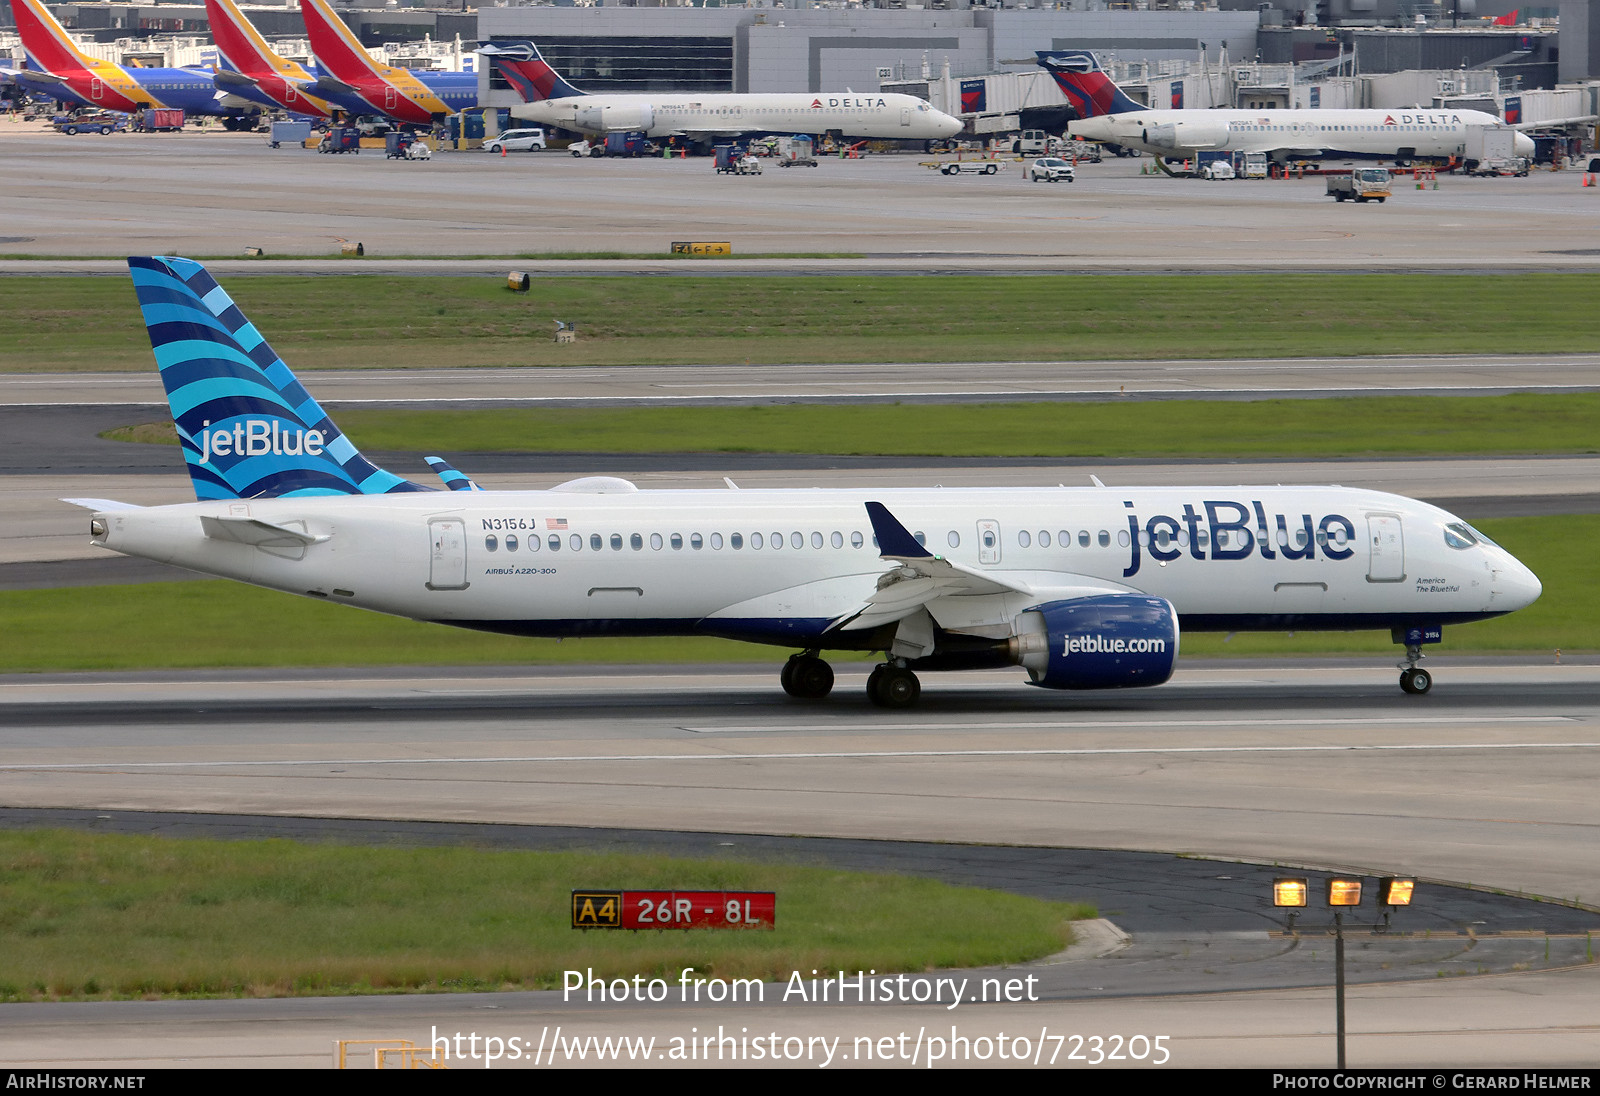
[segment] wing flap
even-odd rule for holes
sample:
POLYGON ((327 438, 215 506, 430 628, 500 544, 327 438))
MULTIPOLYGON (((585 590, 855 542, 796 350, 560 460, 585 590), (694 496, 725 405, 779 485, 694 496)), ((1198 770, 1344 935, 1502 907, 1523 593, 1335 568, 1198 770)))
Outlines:
POLYGON ((324 542, 331 539, 331 534, 315 534, 286 525, 281 525, 254 518, 240 517, 202 516, 201 522, 206 536, 213 539, 226 540, 263 547, 296 548, 324 542))

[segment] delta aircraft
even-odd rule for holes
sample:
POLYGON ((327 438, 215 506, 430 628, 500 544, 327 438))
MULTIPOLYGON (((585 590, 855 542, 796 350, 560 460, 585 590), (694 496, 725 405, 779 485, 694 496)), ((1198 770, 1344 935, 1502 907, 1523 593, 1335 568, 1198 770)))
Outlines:
MULTIPOLYGON (((1486 112, 1456 108, 1374 109, 1152 109, 1135 102, 1113 83, 1091 51, 1038 51, 1038 63, 1050 73, 1080 118, 1067 126, 1071 136, 1140 150, 1161 158, 1190 158, 1203 151, 1264 152, 1277 162, 1325 158, 1384 158, 1403 163, 1418 159, 1460 159, 1465 157, 1468 131, 1474 127, 1505 127, 1500 119, 1486 112)), ((1514 154, 1532 158, 1535 144, 1526 134, 1515 134, 1514 154)))
POLYGON ((98 499, 64 500, 90 509, 93 545, 306 597, 427 621, 520 636, 711 635, 793 648, 780 682, 792 697, 821 699, 834 685, 824 650, 883 652, 866 688, 875 705, 903 709, 919 698, 918 671, 1020 666, 1036 687, 1074 690, 1159 685, 1174 671, 1182 631, 1388 629, 1406 651, 1400 682, 1406 693, 1427 693, 1432 677, 1416 664, 1444 627, 1515 612, 1540 596, 1540 581, 1513 556, 1457 517, 1428 504, 1373 490, 1335 486, 943 489, 640 490, 627 480, 595 476, 533 491, 484 491, 442 461, 430 459, 450 492, 412 482, 367 462, 200 264, 176 257, 134 257, 128 262, 198 502, 146 507, 98 499))
POLYGON ((282 108, 294 114, 322 119, 331 118, 337 110, 352 115, 369 114, 372 108, 354 95, 325 89, 323 95, 314 95, 302 90, 317 83, 318 75, 299 63, 288 60, 274 51, 232 0, 205 0, 213 40, 218 48, 220 63, 214 79, 217 85, 240 97, 270 108, 282 108))
POLYGON ((648 94, 586 93, 571 85, 543 59, 534 43, 526 40, 495 40, 479 48, 525 101, 511 109, 513 118, 593 135, 639 131, 650 137, 683 136, 697 143, 754 134, 833 133, 843 137, 925 140, 945 139, 962 131, 963 123, 912 96, 880 92, 835 94, 667 92, 648 94))
POLYGON ((193 115, 223 116, 230 128, 246 113, 255 111, 255 105, 230 103, 218 89, 209 70, 180 68, 129 68, 94 58, 80 50, 40 0, 13 0, 12 9, 27 59, 27 69, 5 71, 22 86, 62 101, 129 113, 148 108, 177 108, 193 115))
POLYGON ((301 0, 301 10, 320 75, 315 82, 300 86, 300 91, 330 100, 358 101, 363 105, 357 113, 378 113, 404 124, 428 125, 478 104, 478 76, 474 73, 417 71, 380 64, 369 55, 356 36, 324 0, 301 0))

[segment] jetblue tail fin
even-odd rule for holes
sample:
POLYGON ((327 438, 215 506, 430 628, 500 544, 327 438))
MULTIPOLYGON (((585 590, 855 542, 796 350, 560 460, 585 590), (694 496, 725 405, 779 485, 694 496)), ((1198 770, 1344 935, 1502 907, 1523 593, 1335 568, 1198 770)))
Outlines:
POLYGON ((1036 51, 1038 64, 1049 72, 1081 119, 1113 114, 1146 111, 1147 107, 1131 99, 1112 82, 1092 52, 1086 51, 1036 51))
POLYGON ((377 468, 359 453, 204 268, 193 260, 165 257, 129 257, 130 270, 196 495, 201 499, 269 498, 282 496, 375 494, 433 490, 377 468))
POLYGON ((525 102, 531 102, 580 96, 587 94, 567 82, 545 61, 532 40, 496 40, 483 45, 478 52, 488 57, 493 65, 525 102))

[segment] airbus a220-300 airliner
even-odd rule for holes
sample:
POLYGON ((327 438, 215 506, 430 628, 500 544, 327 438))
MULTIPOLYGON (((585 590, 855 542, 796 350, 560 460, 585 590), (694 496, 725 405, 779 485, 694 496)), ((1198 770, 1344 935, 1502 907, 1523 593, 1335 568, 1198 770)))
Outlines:
POLYGON ((1407 693, 1427 693, 1432 679, 1416 662, 1443 627, 1509 613, 1535 601, 1542 587, 1528 568, 1467 523, 1435 506, 1373 490, 1329 486, 822 490, 639 490, 626 480, 596 476, 537 491, 484 491, 441 461, 432 460, 450 492, 405 480, 365 460, 201 265, 178 257, 135 257, 129 264, 198 502, 146 507, 93 499, 67 500, 92 509, 92 542, 108 549, 287 592, 421 620, 523 636, 710 635, 791 647, 781 683, 792 697, 822 698, 834 684, 823 650, 884 652, 867 685, 871 701, 886 708, 907 708, 921 693, 916 671, 1021 666, 1034 686, 1072 690, 1161 685, 1173 672, 1182 630, 1389 629, 1406 651, 1400 682, 1407 693))

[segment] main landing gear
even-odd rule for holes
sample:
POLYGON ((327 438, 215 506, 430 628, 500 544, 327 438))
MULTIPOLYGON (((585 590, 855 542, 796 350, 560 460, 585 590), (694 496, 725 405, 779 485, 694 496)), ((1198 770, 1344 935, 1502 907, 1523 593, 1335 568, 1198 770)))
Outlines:
MULTIPOLYGON (((812 650, 792 655, 781 671, 780 680, 785 693, 798 699, 819 700, 829 695, 834 685, 834 673, 828 663, 820 657, 818 651, 812 650)), ((867 696, 875 706, 894 710, 910 708, 919 700, 921 688, 917 676, 899 660, 878 665, 872 672, 867 683, 867 696)))
POLYGON ((822 699, 830 693, 834 684, 834 674, 828 663, 818 656, 816 650, 793 655, 785 664, 780 676, 782 687, 788 695, 801 699, 822 699))
POLYGON ((1401 689, 1406 693, 1412 695, 1424 695, 1432 688, 1432 674, 1416 665, 1423 657, 1420 643, 1406 643, 1406 661, 1399 664, 1401 671, 1399 681, 1401 689))
POLYGON ((876 706, 888 709, 906 709, 914 705, 920 696, 920 683, 916 675, 901 662, 890 662, 877 666, 869 677, 867 685, 867 697, 876 706))

